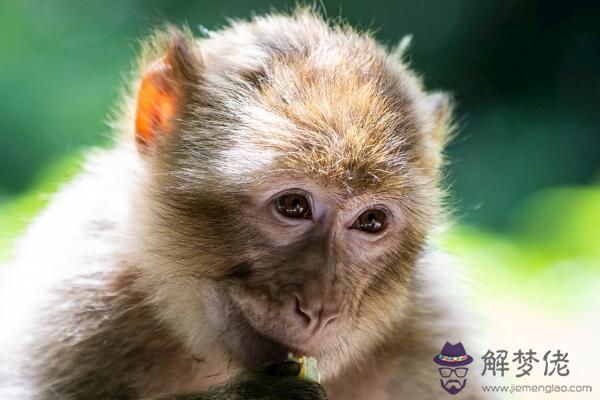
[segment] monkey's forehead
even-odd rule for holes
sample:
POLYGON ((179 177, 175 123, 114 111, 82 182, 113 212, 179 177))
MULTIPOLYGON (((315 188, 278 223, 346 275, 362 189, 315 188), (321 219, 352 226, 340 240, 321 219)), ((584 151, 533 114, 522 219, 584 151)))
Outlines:
POLYGON ((278 73, 262 86, 259 94, 249 97, 244 106, 237 110, 233 110, 239 123, 233 138, 233 144, 240 152, 252 147, 252 154, 245 154, 244 159, 249 160, 259 158, 268 162, 271 169, 297 171, 333 183, 376 186, 388 184, 410 169, 418 167, 419 133, 425 127, 420 123, 414 99, 397 97, 385 94, 379 81, 358 76, 348 71, 332 68, 307 71, 301 65, 280 67, 278 73))
POLYGON ((309 10, 303 9, 290 16, 279 15, 255 18, 250 22, 237 22, 199 43, 206 69, 205 84, 211 91, 219 107, 226 107, 225 113, 232 116, 233 148, 226 150, 243 167, 246 163, 249 168, 267 164, 272 168, 293 170, 333 182, 377 183, 394 178, 406 170, 411 161, 419 159, 418 152, 422 142, 419 132, 426 129, 427 114, 422 112, 424 95, 419 82, 397 58, 390 55, 369 36, 345 27, 330 26, 309 10))
POLYGON ((266 128, 258 134, 237 135, 231 147, 223 150, 220 165, 226 176, 234 180, 268 182, 273 178, 282 177, 302 177, 310 179, 324 186, 341 188, 343 192, 359 192, 363 190, 397 191, 409 185, 414 185, 414 179, 425 175, 418 173, 419 167, 409 152, 400 149, 409 145, 397 144, 398 148, 395 150, 369 135, 364 135, 353 130, 346 131, 342 134, 327 132, 310 132, 300 128, 290 128, 278 130, 271 135, 264 135, 266 128))

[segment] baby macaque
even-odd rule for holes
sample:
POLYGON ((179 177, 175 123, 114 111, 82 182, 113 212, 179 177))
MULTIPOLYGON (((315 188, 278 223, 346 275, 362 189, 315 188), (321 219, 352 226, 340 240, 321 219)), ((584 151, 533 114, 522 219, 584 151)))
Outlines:
MULTIPOLYGON (((370 36, 343 25, 331 25, 311 10, 302 8, 290 15, 274 14, 231 23, 227 28, 197 39, 187 30, 168 28, 154 35, 143 48, 138 76, 124 100, 113 148, 92 154, 83 174, 62 189, 21 240, 15 261, 2 269, 0 296, 0 398, 25 400, 256 399, 433 399, 444 395, 433 359, 446 340, 470 344, 469 317, 461 302, 460 273, 450 260, 433 247, 429 237, 441 221, 440 166, 451 119, 447 95, 425 92, 421 82, 402 60, 401 51, 388 51, 370 36), (320 384, 274 366, 286 362, 288 353, 317 359, 320 384)), ((471 377, 462 399, 477 399, 477 376, 471 377)))

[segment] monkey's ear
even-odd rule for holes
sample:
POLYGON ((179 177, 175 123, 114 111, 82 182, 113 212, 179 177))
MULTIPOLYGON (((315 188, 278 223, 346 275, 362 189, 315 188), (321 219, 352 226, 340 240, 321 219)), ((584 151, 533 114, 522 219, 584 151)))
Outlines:
POLYGON ((180 31, 172 28, 165 32, 155 36, 154 45, 159 51, 154 50, 154 61, 144 68, 137 95, 135 119, 135 135, 137 146, 140 152, 147 153, 154 147, 161 136, 170 134, 174 131, 183 108, 193 94, 194 84, 198 82, 201 60, 194 50, 193 38, 180 31))
POLYGON ((443 160, 443 150, 448 140, 451 133, 452 121, 452 103, 450 98, 446 93, 436 92, 427 95, 425 99, 425 106, 430 123, 424 136, 425 146, 425 151, 423 160, 426 166, 433 174, 437 175, 443 160))
POLYGON ((451 132, 452 112, 453 107, 451 99, 448 94, 441 92, 435 92, 428 95, 426 99, 428 108, 432 117, 433 123, 431 134, 431 136, 434 142, 439 145, 440 149, 445 145, 451 132))

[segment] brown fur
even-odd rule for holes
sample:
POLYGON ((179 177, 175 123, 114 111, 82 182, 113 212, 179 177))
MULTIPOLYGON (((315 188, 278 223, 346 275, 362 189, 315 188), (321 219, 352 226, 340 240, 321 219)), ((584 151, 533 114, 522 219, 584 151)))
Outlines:
MULTIPOLYGON (((36 323, 23 329, 30 334, 36 325, 42 329, 26 337, 15 334, 23 350, 14 355, 16 372, 0 372, 15 382, 0 389, 10 394, 27 386, 23 399, 135 399, 160 393, 203 390, 261 362, 284 357, 288 348, 264 333, 279 333, 277 312, 251 316, 272 331, 257 334, 246 321, 248 296, 261 297, 273 307, 302 285, 342 305, 345 317, 343 328, 326 349, 316 353, 330 399, 436 398, 441 389, 431 359, 447 338, 467 341, 469 334, 458 320, 454 294, 443 292, 436 280, 452 283, 457 269, 429 247, 428 238, 440 218, 440 166, 450 120, 449 101, 441 94, 426 94, 421 83, 396 54, 388 52, 369 35, 345 26, 332 26, 306 8, 290 16, 272 15, 236 23, 201 40, 171 28, 157 35, 144 48, 141 70, 158 57, 167 56, 176 71, 172 78, 182 91, 182 105, 174 134, 161 136, 147 152, 135 153, 131 120, 136 100, 127 97, 119 128, 122 139, 113 151, 100 156, 95 168, 64 192, 34 226, 22 249, 27 254, 54 228, 71 232, 95 250, 89 255, 60 242, 43 256, 51 267, 69 265, 63 276, 43 285, 51 301, 31 307, 36 323), (260 204, 271 191, 293 181, 324 195, 342 216, 350 206, 386 201, 401 216, 393 229, 370 251, 344 247, 325 235, 293 242, 284 235, 273 235, 260 218, 260 204), (83 209, 71 217, 69 206, 83 209)), ((22 256, 15 264, 27 269, 43 260, 22 256)), ((474 378, 466 395, 476 399, 474 378)), ((14 283, 27 278, 17 272, 14 283)))

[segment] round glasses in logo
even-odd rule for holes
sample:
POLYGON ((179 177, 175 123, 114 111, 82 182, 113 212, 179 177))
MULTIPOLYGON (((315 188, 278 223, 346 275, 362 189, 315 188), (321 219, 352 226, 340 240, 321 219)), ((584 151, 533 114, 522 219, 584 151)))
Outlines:
POLYGON ((450 376, 454 373, 457 377, 461 378, 464 378, 468 372, 468 368, 439 368, 440 375, 445 378, 451 377, 450 376))

